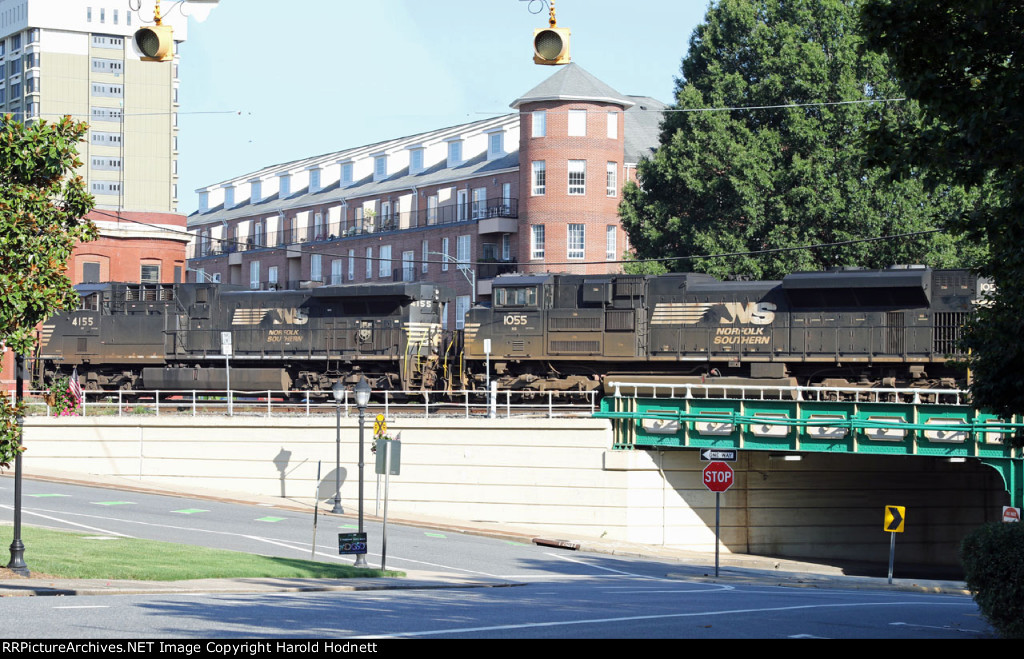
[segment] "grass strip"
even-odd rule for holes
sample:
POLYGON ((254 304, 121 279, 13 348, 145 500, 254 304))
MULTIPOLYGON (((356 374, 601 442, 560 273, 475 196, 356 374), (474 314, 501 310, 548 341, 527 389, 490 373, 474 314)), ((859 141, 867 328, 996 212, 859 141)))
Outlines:
MULTIPOLYGON (((354 568, 350 565, 268 556, 141 539, 94 535, 22 526, 22 540, 25 546, 25 561, 33 576, 44 575, 55 578, 165 581, 217 578, 359 578, 390 576, 405 576, 404 572, 354 568)), ((4 535, 11 537, 9 529, 4 535)))

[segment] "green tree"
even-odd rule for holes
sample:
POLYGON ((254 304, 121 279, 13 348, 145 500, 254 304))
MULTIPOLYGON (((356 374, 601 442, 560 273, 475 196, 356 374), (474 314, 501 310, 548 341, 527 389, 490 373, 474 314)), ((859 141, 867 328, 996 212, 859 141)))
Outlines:
POLYGON ((997 293, 969 326, 965 340, 974 379, 970 387, 974 404, 1007 418, 1024 412, 1024 284, 1024 110, 1024 64, 1020 38, 1024 31, 1024 8, 1015 0, 978 0, 947 2, 869 0, 863 9, 867 45, 888 56, 911 97, 918 101, 926 117, 925 130, 910 134, 895 122, 885 122, 874 131, 872 153, 876 161, 892 163, 895 176, 923 170, 935 186, 951 183, 968 186, 980 199, 972 209, 948 218, 947 226, 991 248, 979 270, 994 281, 997 293))
POLYGON ((924 263, 939 267, 965 266, 979 257, 980 249, 966 249, 950 236, 933 231, 937 219, 960 216, 975 199, 954 186, 932 191, 916 176, 890 182, 883 167, 865 168, 863 138, 865 127, 887 119, 905 126, 917 126, 920 113, 915 102, 898 100, 904 93, 891 74, 885 55, 860 49, 860 0, 721 0, 710 5, 704 23, 695 30, 676 85, 676 102, 663 121, 659 149, 638 167, 639 185, 627 185, 619 212, 639 259, 725 254, 733 256, 666 262, 671 270, 700 270, 720 276, 780 277, 790 272, 842 265, 880 267, 901 263, 924 263), (916 234, 902 239, 834 244, 900 234, 916 234), (792 247, 835 244, 810 250, 792 247), (759 256, 743 253, 772 250, 759 256))
MULTIPOLYGON (((76 242, 95 238, 95 226, 84 217, 94 207, 93 197, 86 192, 84 181, 73 172, 81 165, 76 146, 85 134, 87 124, 74 122, 68 117, 56 122, 40 122, 26 126, 7 115, 0 120, 0 341, 15 352, 26 353, 33 347, 35 327, 58 310, 75 308, 78 297, 65 273, 67 261, 76 242)), ((0 404, 0 465, 7 466, 21 448, 20 429, 15 421, 18 412, 5 396, 0 404)))

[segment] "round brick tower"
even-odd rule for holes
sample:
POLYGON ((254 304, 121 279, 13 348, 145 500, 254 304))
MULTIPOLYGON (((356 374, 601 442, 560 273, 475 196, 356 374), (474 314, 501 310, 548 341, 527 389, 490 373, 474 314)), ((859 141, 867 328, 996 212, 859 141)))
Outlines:
POLYGON ((624 177, 624 112, 634 103, 577 65, 570 63, 510 105, 520 111, 520 228, 518 258, 524 272, 565 272, 577 274, 600 274, 621 271, 619 262, 625 246, 625 235, 619 224, 618 209, 624 177))

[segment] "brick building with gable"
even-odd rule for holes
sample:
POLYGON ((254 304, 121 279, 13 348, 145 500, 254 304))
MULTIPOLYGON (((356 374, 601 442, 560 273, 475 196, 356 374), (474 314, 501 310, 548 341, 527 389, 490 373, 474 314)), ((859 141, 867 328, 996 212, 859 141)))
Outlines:
POLYGON ((450 286, 457 295, 455 308, 448 311, 446 322, 457 329, 471 303, 489 298, 493 278, 502 273, 567 272, 589 274, 618 273, 628 245, 617 212, 624 182, 634 179, 637 161, 656 147, 664 105, 651 97, 623 96, 576 64, 567 64, 510 104, 515 113, 275 165, 199 189, 199 210, 187 219, 193 237, 188 260, 189 281, 218 281, 260 289, 390 281, 432 281, 450 286))

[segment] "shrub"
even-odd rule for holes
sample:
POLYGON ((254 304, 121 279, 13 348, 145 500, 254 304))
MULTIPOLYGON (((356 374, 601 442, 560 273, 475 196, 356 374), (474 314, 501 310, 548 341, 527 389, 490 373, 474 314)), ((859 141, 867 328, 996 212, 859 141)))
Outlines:
POLYGON ((964 568, 967 585, 982 614, 1001 636, 1007 638, 1024 638, 1024 523, 992 523, 978 528, 966 537, 961 544, 960 557, 964 568))

